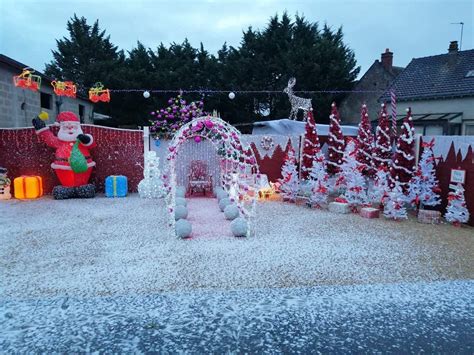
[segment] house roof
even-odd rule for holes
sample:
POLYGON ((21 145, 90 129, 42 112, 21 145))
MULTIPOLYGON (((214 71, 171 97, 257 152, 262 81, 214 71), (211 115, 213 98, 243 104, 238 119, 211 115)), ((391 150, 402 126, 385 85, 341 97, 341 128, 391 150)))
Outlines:
POLYGON ((368 74, 370 72, 376 68, 379 68, 383 70, 391 76, 392 80, 398 76, 404 69, 403 67, 392 66, 391 70, 387 70, 382 64, 379 60, 375 60, 374 62, 358 81, 356 82, 355 83, 354 88, 355 86, 356 88, 359 83, 363 83, 365 78, 368 74))
MULTIPOLYGON (((22 63, 15 60, 14 59, 2 54, 0 54, 0 63, 4 64, 18 70, 20 72, 25 68, 31 68, 27 65, 22 63)), ((52 83, 53 79, 40 72, 35 69, 35 75, 39 75, 44 80, 45 80, 52 83)))
MULTIPOLYGON (((3 64, 15 69, 20 73, 25 68, 29 67, 28 65, 24 64, 13 59, 5 55, 0 53, 0 64, 3 64)), ((34 75, 39 75, 42 79, 42 80, 46 81, 50 84, 54 79, 51 78, 40 72, 35 69, 34 75)), ((78 94, 76 97, 78 99, 89 101, 87 97, 78 94)))
POLYGON ((380 97, 380 101, 390 101, 389 91, 394 90, 398 101, 447 98, 457 97, 474 96, 474 76, 467 76, 468 71, 474 70, 474 50, 458 51, 457 52, 413 59, 401 74, 397 77, 384 94, 380 97))

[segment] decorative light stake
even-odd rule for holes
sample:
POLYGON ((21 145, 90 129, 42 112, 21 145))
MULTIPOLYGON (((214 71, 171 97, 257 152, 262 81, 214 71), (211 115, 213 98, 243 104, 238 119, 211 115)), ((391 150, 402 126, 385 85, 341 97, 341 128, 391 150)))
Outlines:
POLYGON ((72 81, 59 81, 53 80, 55 81, 50 82, 54 89, 54 93, 58 96, 64 96, 74 98, 76 98, 77 87, 76 86, 72 81))
POLYGON ((89 98, 92 102, 96 103, 100 101, 101 102, 110 102, 110 93, 109 89, 104 89, 104 87, 102 83, 98 82, 94 84, 94 85, 89 91, 89 98))
POLYGON ((39 90, 41 85, 41 77, 37 75, 33 75, 34 71, 33 69, 29 68, 24 68, 22 73, 20 75, 16 76, 13 77, 14 86, 35 91, 39 90))

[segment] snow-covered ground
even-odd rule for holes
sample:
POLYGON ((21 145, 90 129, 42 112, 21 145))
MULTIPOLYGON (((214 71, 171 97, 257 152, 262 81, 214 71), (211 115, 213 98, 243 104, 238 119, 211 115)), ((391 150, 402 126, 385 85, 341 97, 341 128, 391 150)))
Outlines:
POLYGON ((215 233, 226 232, 221 238, 213 236, 182 240, 170 237, 166 232, 166 214, 162 201, 140 199, 135 195, 122 199, 111 199, 100 197, 90 200, 55 201, 49 198, 25 202, 13 200, 0 204, 0 297, 27 297, 72 295, 81 297, 203 289, 225 289, 309 286, 331 284, 363 284, 453 279, 474 279, 474 228, 457 228, 447 225, 423 225, 414 221, 402 222, 363 219, 357 215, 340 215, 279 202, 261 202, 257 210, 257 236, 245 239, 230 237, 227 228, 221 228, 222 217, 209 215, 209 219, 216 219, 215 233))
POLYGON ((268 289, 167 293, 157 295, 80 298, 69 297, 14 301, 0 301, 0 350, 16 353, 172 353, 208 354, 213 353, 257 353, 261 354, 294 353, 383 353, 398 354, 421 353, 473 354, 474 348, 472 333, 474 326, 474 281, 450 281, 445 282, 382 285, 329 286, 289 289, 268 289))
POLYGON ((165 207, 161 201, 141 199, 133 195, 123 199, 106 199, 56 201, 46 197, 36 201, 11 200, 0 204, 0 352, 140 352, 155 351, 163 353, 187 352, 200 353, 247 352, 251 353, 368 352, 410 353, 418 352, 472 353, 474 347, 472 333, 474 326, 474 228, 457 228, 447 225, 422 225, 413 220, 402 222, 363 219, 357 215, 341 215, 273 201, 260 202, 257 211, 257 236, 244 239, 231 237, 214 200, 207 210, 204 201, 195 201, 199 211, 189 218, 206 217, 206 223, 196 225, 199 235, 189 240, 181 240, 168 236, 165 207))

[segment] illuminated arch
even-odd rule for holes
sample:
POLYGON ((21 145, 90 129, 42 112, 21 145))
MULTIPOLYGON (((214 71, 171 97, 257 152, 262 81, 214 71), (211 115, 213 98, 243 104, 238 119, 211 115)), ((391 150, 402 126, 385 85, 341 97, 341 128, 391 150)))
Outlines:
POLYGON ((189 139, 205 139, 211 142, 217 151, 220 161, 220 186, 228 192, 229 196, 238 207, 241 216, 247 220, 247 236, 255 235, 254 222, 256 203, 258 197, 257 182, 259 175, 259 168, 253 150, 242 142, 240 133, 236 128, 217 117, 204 116, 192 120, 181 127, 175 134, 168 147, 169 151, 167 158, 166 165, 168 192, 166 199, 169 215, 169 225, 171 234, 175 236, 175 221, 174 217, 176 186, 176 159, 180 146, 189 139))

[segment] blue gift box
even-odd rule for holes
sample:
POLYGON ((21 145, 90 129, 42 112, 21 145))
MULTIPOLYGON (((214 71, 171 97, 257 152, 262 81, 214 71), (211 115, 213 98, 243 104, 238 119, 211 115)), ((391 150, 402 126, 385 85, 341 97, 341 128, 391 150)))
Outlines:
POLYGON ((105 183, 105 195, 108 197, 126 197, 128 190, 128 181, 126 176, 118 175, 111 175, 106 178, 105 183))

